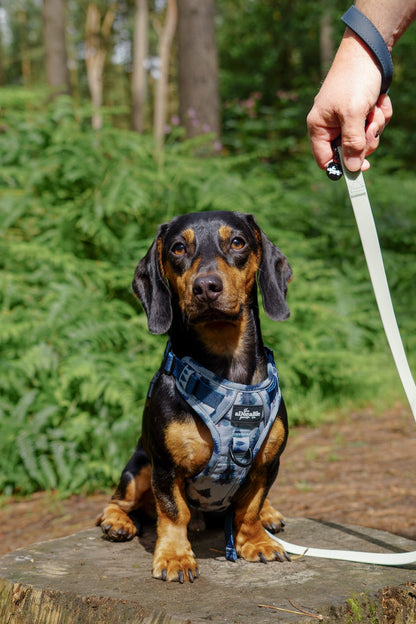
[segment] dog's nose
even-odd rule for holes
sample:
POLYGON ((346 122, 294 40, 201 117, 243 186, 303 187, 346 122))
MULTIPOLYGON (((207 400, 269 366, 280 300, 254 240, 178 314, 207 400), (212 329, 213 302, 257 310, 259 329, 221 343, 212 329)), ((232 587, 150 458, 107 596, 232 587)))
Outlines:
POLYGON ((210 274, 206 275, 202 275, 196 278, 193 284, 193 293, 196 298, 202 301, 213 301, 217 299, 223 290, 223 283, 221 279, 218 275, 214 274, 210 274))

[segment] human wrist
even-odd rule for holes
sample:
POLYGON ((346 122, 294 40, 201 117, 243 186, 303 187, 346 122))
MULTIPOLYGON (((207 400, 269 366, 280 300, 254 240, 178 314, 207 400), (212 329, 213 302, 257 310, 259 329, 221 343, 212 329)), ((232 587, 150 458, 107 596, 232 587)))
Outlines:
MULTIPOLYGON (((367 84, 375 84, 378 80, 381 89, 382 76, 380 67, 373 53, 356 33, 347 27, 334 59, 333 66, 330 73, 336 76, 339 69, 341 76, 345 77, 347 68, 349 68, 351 75, 349 81, 350 83, 354 77, 354 83, 361 78, 364 78, 367 84)), ((381 91, 378 90, 377 94, 381 91)))
POLYGON ((382 36, 390 52, 411 23, 416 17, 416 0, 356 0, 355 5, 375 26, 382 36))
POLYGON ((382 78, 381 87, 381 92, 386 93, 390 86, 393 75, 393 65, 390 52, 384 39, 380 32, 370 19, 355 6, 351 6, 341 19, 354 34, 359 37, 372 54, 376 61, 380 69, 382 78))
POLYGON ((391 0, 387 3, 380 2, 380 0, 373 1, 369 0, 356 0, 355 7, 360 11, 368 18, 381 34, 390 52, 392 51, 394 44, 396 40, 393 31, 394 29, 391 23, 391 0))

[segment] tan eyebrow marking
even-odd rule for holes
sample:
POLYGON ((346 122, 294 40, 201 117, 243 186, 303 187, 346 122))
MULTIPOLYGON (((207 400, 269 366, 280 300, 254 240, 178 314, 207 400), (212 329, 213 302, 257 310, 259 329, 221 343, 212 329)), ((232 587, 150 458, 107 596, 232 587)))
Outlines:
POLYGON ((230 237, 232 233, 232 229, 227 225, 222 225, 224 226, 220 226, 219 231, 220 238, 224 241, 228 240, 230 237))
POLYGON ((186 243, 190 244, 194 243, 195 239, 195 233, 193 229, 189 228, 187 228, 182 232, 182 236, 186 243))

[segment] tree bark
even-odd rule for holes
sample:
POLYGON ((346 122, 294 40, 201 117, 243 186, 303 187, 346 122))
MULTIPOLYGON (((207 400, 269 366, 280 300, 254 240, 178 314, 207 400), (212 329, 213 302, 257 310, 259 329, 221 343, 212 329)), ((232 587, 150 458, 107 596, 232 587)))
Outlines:
POLYGON ((154 114, 154 137, 157 151, 159 155, 163 146, 164 133, 164 129, 166 121, 167 101, 169 68, 169 54, 177 23, 177 7, 176 0, 167 0, 167 12, 166 21, 160 39, 158 49, 158 53, 160 60, 160 76, 156 83, 154 114))
POLYGON ((91 96, 93 108, 92 125, 94 129, 98 130, 102 127, 103 121, 100 111, 103 101, 103 84, 102 80, 106 54, 106 44, 113 24, 116 11, 116 1, 110 5, 101 26, 101 15, 96 3, 90 3, 87 11, 86 34, 86 61, 88 80, 91 96))
POLYGON ((213 132, 218 136, 220 132, 220 109, 218 83, 218 62, 215 35, 215 0, 178 0, 178 39, 180 116, 182 125, 186 128, 187 134, 190 137, 206 132, 213 132))
POLYGON ((55 94, 62 93, 70 93, 70 84, 67 57, 65 35, 65 5, 64 0, 43 0, 43 22, 44 40, 46 60, 46 72, 48 83, 52 88, 55 94))
POLYGON ((332 63, 334 56, 334 45, 332 19, 330 11, 324 7, 320 22, 320 53, 321 75, 324 79, 332 63))
POLYGON ((136 0, 136 5, 134 31, 134 53, 133 64, 132 87, 132 102, 133 106, 132 119, 133 129, 138 132, 143 133, 145 124, 145 110, 147 95, 147 76, 145 66, 145 62, 148 52, 148 0, 136 0))
POLYGON ((3 45, 1 29, 0 30, 0 86, 3 86, 5 83, 4 60, 4 56, 3 45))
POLYGON ((22 80, 24 85, 27 86, 31 83, 31 66, 27 43, 27 18, 26 13, 24 9, 18 9, 18 17, 20 33, 20 46, 21 58, 22 80))

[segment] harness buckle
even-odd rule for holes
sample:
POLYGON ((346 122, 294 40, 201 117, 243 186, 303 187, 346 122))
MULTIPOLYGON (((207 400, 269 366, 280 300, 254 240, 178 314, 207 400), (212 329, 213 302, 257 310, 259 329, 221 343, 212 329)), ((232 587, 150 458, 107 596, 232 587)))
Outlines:
POLYGON ((165 356, 165 358, 163 364, 163 368, 165 373, 169 375, 171 375, 173 371, 175 366, 175 362, 176 358, 174 354, 170 351, 168 351, 165 356))

